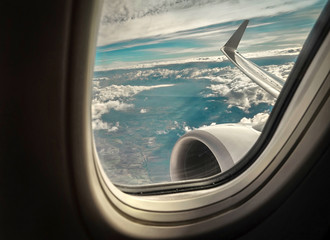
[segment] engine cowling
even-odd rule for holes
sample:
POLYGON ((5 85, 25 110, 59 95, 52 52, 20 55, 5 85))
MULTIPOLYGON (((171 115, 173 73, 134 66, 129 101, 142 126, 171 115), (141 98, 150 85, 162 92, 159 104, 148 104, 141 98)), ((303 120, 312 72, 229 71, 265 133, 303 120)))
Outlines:
POLYGON ((172 151, 170 162, 170 173, 172 181, 176 181, 201 178, 211 176, 217 173, 226 171, 232 167, 248 152, 259 136, 260 132, 252 128, 252 127, 240 124, 220 124, 218 125, 204 127, 189 132, 182 136, 176 143, 172 151))

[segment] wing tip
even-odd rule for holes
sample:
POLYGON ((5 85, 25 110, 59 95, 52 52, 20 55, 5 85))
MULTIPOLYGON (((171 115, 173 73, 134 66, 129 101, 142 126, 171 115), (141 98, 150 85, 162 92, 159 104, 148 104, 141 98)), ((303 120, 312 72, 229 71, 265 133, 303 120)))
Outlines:
POLYGON ((236 50, 239 44, 247 26, 249 22, 249 20, 244 20, 236 31, 235 31, 231 37, 223 47, 231 48, 235 50, 236 50))

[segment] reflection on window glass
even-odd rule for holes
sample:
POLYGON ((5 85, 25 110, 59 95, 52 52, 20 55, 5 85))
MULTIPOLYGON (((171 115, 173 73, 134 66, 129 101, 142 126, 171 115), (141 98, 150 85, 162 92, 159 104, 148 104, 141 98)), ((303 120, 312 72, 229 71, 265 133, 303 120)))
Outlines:
MULTIPOLYGON (((92 109, 92 124, 97 151, 102 165, 109 178, 115 183, 133 185, 148 184, 208 176, 226 170, 229 165, 214 164, 214 159, 225 152, 230 160, 236 163, 242 156, 233 152, 238 146, 228 146, 241 139, 229 129, 229 138, 237 138, 222 141, 216 150, 211 150, 203 143, 191 139, 183 142, 175 163, 170 162, 173 147, 180 137, 189 132, 207 127, 207 131, 211 132, 220 125, 221 131, 225 133, 230 126, 221 124, 236 123, 257 133, 261 131, 276 101, 274 97, 253 81, 229 61, 227 57, 219 50, 228 40, 245 19, 250 20, 238 48, 240 53, 266 71, 284 80, 287 78, 301 49, 323 6, 326 1, 225 1, 221 0, 199 1, 188 0, 184 1, 169 0, 153 1, 118 0, 104 2, 98 38, 93 82, 92 109), (174 172, 176 168, 192 170, 177 177, 174 172), (199 169, 204 172, 198 176, 199 169)), ((253 137, 251 145, 257 139, 253 137)))

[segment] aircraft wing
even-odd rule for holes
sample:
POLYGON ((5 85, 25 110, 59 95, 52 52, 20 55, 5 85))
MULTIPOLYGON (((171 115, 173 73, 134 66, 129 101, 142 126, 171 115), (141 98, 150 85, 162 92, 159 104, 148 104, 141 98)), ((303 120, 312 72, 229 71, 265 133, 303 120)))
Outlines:
POLYGON ((249 20, 245 20, 234 33, 224 46, 220 50, 227 56, 230 61, 234 64, 246 75, 252 80, 273 96, 277 98, 284 84, 284 80, 281 79, 267 72, 249 60, 244 57, 238 52, 237 53, 237 48, 242 37, 248 24, 249 20))

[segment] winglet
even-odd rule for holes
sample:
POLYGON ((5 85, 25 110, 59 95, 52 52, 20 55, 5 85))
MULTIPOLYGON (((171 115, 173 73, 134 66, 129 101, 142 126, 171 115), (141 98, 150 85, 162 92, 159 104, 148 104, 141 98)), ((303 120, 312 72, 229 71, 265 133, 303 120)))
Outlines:
POLYGON ((225 47, 231 48, 235 50, 236 50, 242 37, 249 22, 249 20, 245 20, 234 33, 224 46, 225 47))
POLYGON ((248 24, 249 20, 245 20, 234 33, 224 46, 220 49, 228 58, 231 62, 235 65, 247 76, 256 83, 273 96, 277 98, 284 84, 284 80, 281 79, 267 72, 240 54, 236 51, 242 37, 248 24))

